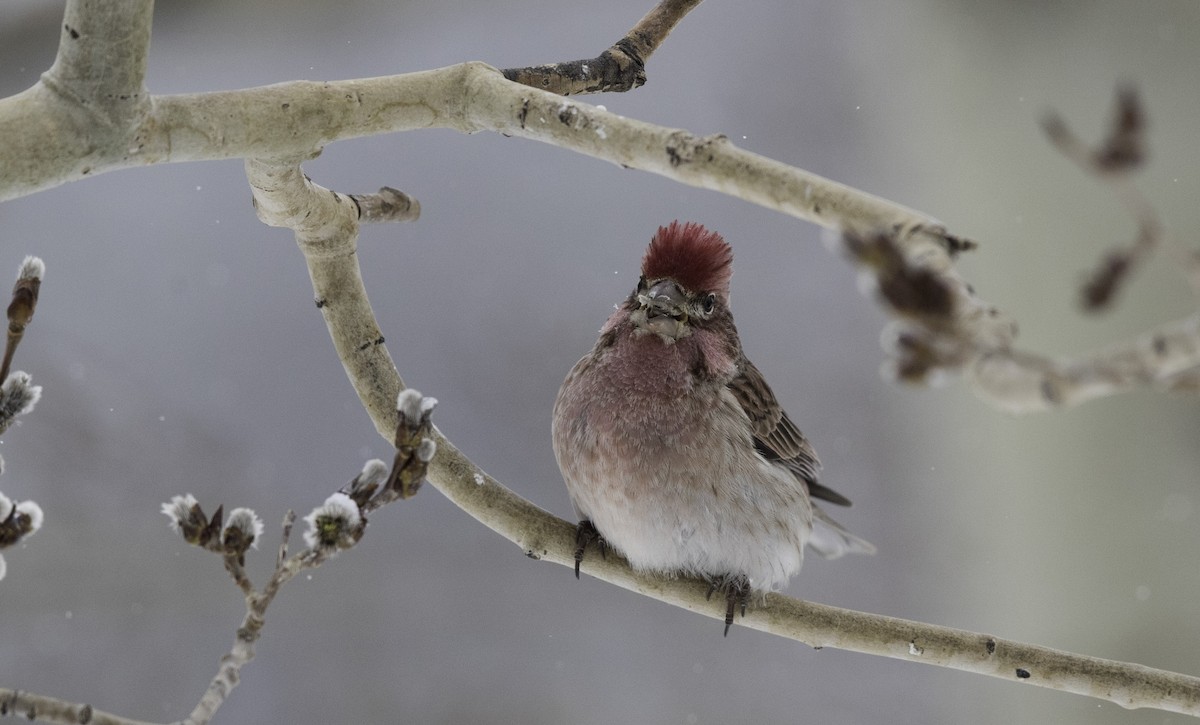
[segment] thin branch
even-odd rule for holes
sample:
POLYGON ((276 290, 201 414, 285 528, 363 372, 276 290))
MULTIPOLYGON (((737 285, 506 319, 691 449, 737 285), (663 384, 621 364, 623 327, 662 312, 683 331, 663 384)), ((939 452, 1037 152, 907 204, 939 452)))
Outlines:
POLYGON ((663 0, 648 13, 623 37, 596 58, 529 67, 504 69, 501 73, 509 80, 560 95, 569 95, 608 92, 625 92, 641 86, 646 82, 645 63, 687 13, 700 4, 701 0, 663 0))
POLYGON ((309 157, 334 140, 422 128, 450 128, 465 132, 489 130, 548 143, 694 186, 711 189, 835 230, 864 235, 882 231, 893 237, 903 258, 943 280, 954 301, 956 338, 923 339, 905 327, 892 336, 900 344, 925 353, 936 347, 936 357, 955 361, 939 371, 963 371, 978 397, 999 408, 1017 412, 1046 411, 1147 385, 1178 392, 1193 391, 1200 366, 1200 346, 1189 319, 1163 327, 1132 343, 1075 359, 1059 360, 1014 349, 1016 323, 979 297, 954 269, 954 255, 974 244, 949 234, 936 220, 907 208, 738 148, 723 136, 704 137, 611 114, 590 105, 510 82, 485 63, 467 63, 436 70, 386 77, 325 83, 293 82, 236 91, 155 97, 133 129, 108 130, 76 121, 74 106, 40 85, 0 103, 0 199, 22 195, 96 173, 146 164, 225 158, 293 159, 309 157))
POLYGON ((282 523, 282 537, 273 574, 259 592, 244 574, 242 556, 262 533, 262 524, 250 509, 234 509, 220 535, 195 535, 213 528, 211 522, 220 520, 219 510, 208 522, 194 496, 177 496, 162 509, 171 519, 171 526, 190 543, 222 554, 225 565, 244 595, 246 611, 230 651, 222 657, 218 670, 192 712, 182 721, 183 725, 204 725, 210 721, 239 682, 241 669, 255 658, 255 644, 261 636, 267 610, 283 586, 302 571, 317 568, 340 551, 354 547, 364 536, 367 524, 366 514, 416 491, 437 448, 430 438, 430 415, 437 401, 409 389, 399 396, 394 436, 399 451, 390 473, 381 461, 369 461, 360 474, 344 490, 334 494, 304 519, 309 528, 304 537, 309 547, 289 557, 286 549, 296 514, 289 510, 282 523), (379 491, 378 483, 386 477, 389 484, 379 491))
POLYGON ((1131 391, 1148 385, 1167 392, 1197 394, 1200 390, 1195 384, 1200 370, 1200 314, 1160 325, 1134 339, 1117 343, 1105 349, 1075 357, 1057 358, 1017 349, 999 350, 982 356, 969 370, 974 393, 998 408, 1014 413, 1026 413, 1068 408, 1088 401, 1131 391))
MULTIPOLYGON (((1101 350, 1073 357, 1055 358, 1018 348, 1009 339, 991 337, 991 326, 979 326, 989 316, 999 317, 997 312, 980 304, 969 286, 934 266, 899 235, 876 229, 864 233, 852 228, 833 239, 860 268, 881 304, 896 319, 887 329, 885 375, 906 382, 928 383, 955 373, 966 373, 975 395, 999 408, 1016 414, 1061 409, 1146 386, 1177 393, 1200 393, 1200 314, 1158 326, 1132 340, 1117 343, 1101 350)), ((1091 310, 1108 304, 1132 269, 1166 238, 1156 212, 1127 177, 1144 159, 1144 113, 1130 88, 1119 91, 1111 135, 1095 150, 1087 148, 1054 116, 1044 123, 1056 146, 1085 169, 1112 184, 1138 222, 1139 234, 1133 245, 1110 254, 1101 269, 1084 288, 1091 310)), ((1172 246, 1188 279, 1195 280, 1200 259, 1172 246)))
POLYGON ((1011 413, 1025 413, 1061 409, 1146 386, 1179 393, 1194 392, 1194 382, 1200 370, 1200 314, 1159 326, 1133 340, 1118 343, 1102 350, 1070 358, 1054 358, 1018 348, 1008 339, 990 337, 989 317, 999 317, 999 313, 982 307, 970 288, 956 278, 930 268, 922 256, 906 253, 904 240, 882 232, 865 235, 850 231, 835 237, 835 241, 862 270, 884 309, 897 319, 885 330, 885 377, 911 383, 932 383, 957 373, 965 373, 974 393, 984 401, 1011 413))
MULTIPOLYGON (((65 70, 0 103, 0 197, 9 198, 106 171, 156 163, 244 157, 260 215, 267 223, 292 228, 308 263, 318 302, 346 371, 382 435, 393 441, 397 423, 394 401, 403 383, 386 349, 363 288, 355 252, 358 223, 378 216, 358 199, 324 191, 303 177, 298 164, 335 140, 418 128, 449 127, 465 132, 489 130, 545 142, 692 185, 712 189, 831 228, 860 234, 883 229, 895 254, 879 270, 901 270, 909 285, 936 278, 940 292, 931 297, 905 295, 903 288, 889 288, 886 299, 910 317, 930 316, 927 300, 946 299, 962 346, 985 383, 988 363, 1024 363, 1020 353, 1011 352, 1014 325, 980 299, 953 269, 954 254, 971 245, 946 233, 937 222, 912 210, 737 148, 723 136, 702 137, 625 118, 506 80, 497 70, 476 62, 408 75, 328 83, 295 82, 238 91, 148 98, 139 88, 149 24, 149 2, 141 0, 123 16, 135 38, 128 53, 110 46, 105 66, 136 99, 118 99, 101 118, 78 101, 101 88, 65 50, 59 56, 82 74, 77 84, 65 70)), ((1128 707, 1153 707, 1200 715, 1200 679, 1153 669, 1063 653, 935 626, 818 605, 772 594, 745 618, 746 625, 813 644, 935 664, 1100 697, 1128 707)), ((574 567, 574 527, 512 493, 473 464, 437 432, 438 451, 429 466, 430 481, 459 506, 532 556, 574 567)), ((689 580, 665 580, 635 573, 617 556, 585 562, 587 572, 635 591, 720 619, 722 607, 706 601, 707 584, 689 580)), ((257 599, 248 609, 241 635, 209 689, 221 699, 236 682, 239 666, 251 657, 265 606, 257 599)), ((1181 323, 1175 341, 1154 338, 1154 353, 1200 360, 1194 332, 1181 323)), ((286 558, 261 595, 267 602, 307 561, 304 552, 286 558)), ((102 17, 121 17, 117 2, 98 3, 102 17)), ((121 29, 109 23, 95 28, 115 43, 121 29)), ((84 13, 82 0, 73 0, 67 13, 84 13)), ((1178 379, 1192 379, 1192 368, 1182 368, 1178 379)))
POLYGON ((155 725, 155 724, 124 717, 93 708, 91 705, 68 702, 60 699, 12 689, 0 688, 0 717, 8 716, 24 718, 29 721, 36 721, 61 725, 155 725))
MULTIPOLYGON (((744 617, 744 625, 820 647, 832 647, 943 666, 1106 699, 1126 707, 1153 707, 1200 716, 1200 678, 1008 641, 985 635, 811 603, 773 594, 744 617)), ((383 342, 363 346, 361 313, 371 321, 370 329, 376 329, 354 252, 356 220, 351 208, 327 201, 337 196, 307 180, 295 159, 291 164, 251 161, 245 164, 261 219, 274 227, 303 222, 295 234, 307 261, 317 297, 341 361, 380 433, 390 439, 396 429, 396 410, 388 402, 403 385, 383 342), (311 203, 312 214, 284 213, 273 217, 267 209, 298 210, 311 203), (322 242, 312 235, 315 228, 332 231, 322 242)), ((429 481, 467 513, 519 546, 527 556, 574 568, 575 526, 544 511, 492 479, 437 433, 438 451, 429 466, 429 481)), ((586 559, 582 567, 589 574, 631 590, 715 618, 724 617, 724 604, 707 601, 708 583, 685 579, 663 579, 636 573, 616 554, 586 559)))
POLYGON ((1064 120, 1056 114, 1050 113, 1043 118, 1042 126, 1049 139, 1059 151, 1086 172, 1111 185, 1119 201, 1126 207, 1137 222, 1138 232, 1133 244, 1108 252, 1082 288, 1082 308, 1088 312, 1100 312, 1109 308, 1123 285, 1151 254, 1166 233, 1152 204, 1130 181, 1131 174, 1143 166, 1146 158, 1146 114, 1134 86, 1125 86, 1117 89, 1115 107, 1109 133, 1095 149, 1089 148, 1069 128, 1064 120))

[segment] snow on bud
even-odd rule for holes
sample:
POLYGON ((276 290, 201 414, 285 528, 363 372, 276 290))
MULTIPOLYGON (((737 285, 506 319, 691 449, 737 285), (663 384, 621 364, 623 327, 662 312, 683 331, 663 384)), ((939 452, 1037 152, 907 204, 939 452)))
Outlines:
POLYGON ((210 519, 204 512, 194 496, 188 494, 184 496, 174 496, 169 503, 162 504, 161 511, 171 520, 171 527, 189 543, 208 548, 210 542, 219 540, 223 515, 223 506, 219 506, 210 519))
POLYGON ((45 264, 43 260, 38 257, 31 255, 27 255, 24 259, 20 268, 17 279, 18 281, 27 280, 40 280, 44 278, 45 270, 45 264))
POLYGON ((361 472, 355 482, 355 487, 377 486, 383 482, 387 477, 389 472, 386 463, 379 459, 372 459, 365 463, 361 472))
POLYGON ((425 437, 431 430, 430 416, 437 403, 435 398, 424 396, 414 389, 406 389, 399 394, 397 400, 398 419, 394 442, 397 450, 388 487, 406 499, 412 497, 419 488, 426 472, 427 465, 436 452, 436 444, 425 437))
POLYGON ((43 522, 43 513, 39 505, 32 501, 25 501, 14 504, 12 500, 0 493, 0 549, 11 546, 39 530, 43 522))
POLYGON ((427 438, 423 438, 418 446, 416 454, 417 458, 423 463, 429 463, 436 453, 437 447, 435 440, 427 438))
POLYGON ((184 536, 184 528, 192 518, 192 512, 198 508, 198 501, 191 493, 183 496, 176 495, 168 502, 161 505, 161 512, 169 518, 171 530, 184 536))
POLYGON ((423 396, 420 392, 409 387, 399 393, 397 401, 397 410, 410 424, 415 426, 433 410, 438 403, 436 398, 423 396))
POLYGON ((241 554, 251 547, 257 548, 257 544, 263 532, 264 526, 262 521, 251 508, 237 508, 229 513, 228 518, 222 533, 222 542, 226 550, 241 554))
POLYGON ((304 534, 305 541, 310 548, 332 552, 352 546, 361 535, 363 524, 358 505, 345 493, 338 492, 327 498, 323 505, 315 509, 303 519, 310 527, 304 534))
POLYGON ((27 529, 24 535, 28 536, 37 532, 41 527, 44 520, 44 515, 42 510, 38 504, 30 499, 17 504, 15 508, 18 520, 22 517, 27 517, 27 522, 22 524, 22 529, 27 529))
POLYGON ((360 508, 365 506, 379 488, 379 486, 387 480, 389 472, 387 466, 382 460, 372 459, 365 463, 362 470, 356 477, 339 491, 349 496, 360 508))
POLYGON ((0 426, 7 427, 16 416, 31 412, 38 401, 42 392, 42 388, 31 384, 31 377, 23 371, 14 371, 0 386, 0 426))

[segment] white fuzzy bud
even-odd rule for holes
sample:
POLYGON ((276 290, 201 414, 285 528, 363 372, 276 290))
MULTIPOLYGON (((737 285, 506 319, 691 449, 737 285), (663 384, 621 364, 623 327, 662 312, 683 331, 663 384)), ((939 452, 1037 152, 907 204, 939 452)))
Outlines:
POLYGON ((347 548, 355 543, 362 521, 358 506, 348 495, 338 492, 327 498, 323 505, 313 510, 304 519, 309 528, 303 535, 308 546, 315 549, 336 550, 347 548))
POLYGON ((192 510, 198 503, 197 499, 191 494, 173 496, 170 501, 161 505, 161 512, 169 518, 172 530, 182 535, 182 524, 190 519, 192 510))
POLYGON ((387 464, 383 461, 379 459, 372 459, 365 463, 361 472, 356 479, 355 484, 355 488, 359 488, 371 485, 379 485, 387 478, 389 471, 387 464))
POLYGON ((429 463, 436 453, 437 447, 435 440, 425 438, 421 440, 416 452, 417 458, 423 463, 429 463))
POLYGON ((242 507, 233 509, 229 514, 223 532, 223 539, 227 538, 231 530, 239 533, 244 538, 249 540, 252 547, 256 549, 264 529, 264 524, 252 509, 242 507))
POLYGON ((30 376, 22 371, 13 371, 0 387, 0 422, 10 421, 17 416, 32 411, 39 399, 42 392, 41 386, 32 385, 30 376))
POLYGON ((399 393, 397 401, 397 410, 410 424, 415 425, 426 415, 434 409, 438 402, 436 398, 423 396, 420 392, 409 387, 399 393))
POLYGON ((20 268, 18 275, 18 280, 35 279, 40 280, 44 278, 45 270, 45 263, 38 257, 30 255, 25 257, 20 268))
POLYGON ((44 515, 42 510, 36 502, 28 500, 18 503, 15 508, 18 515, 24 515, 29 517, 29 522, 27 536, 34 534, 41 528, 44 520, 44 515))

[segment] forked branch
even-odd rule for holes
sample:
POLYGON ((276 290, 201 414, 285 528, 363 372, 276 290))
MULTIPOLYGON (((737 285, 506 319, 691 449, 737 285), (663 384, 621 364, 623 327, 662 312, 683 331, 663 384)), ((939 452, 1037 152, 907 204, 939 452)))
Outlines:
MULTIPOLYGON (((827 646, 947 667, 1105 699, 1127 707, 1152 707, 1200 716, 1200 678, 1004 640, 992 636, 817 604, 772 593, 738 623, 822 648, 827 646)), ((290 164, 248 161, 247 171, 263 221, 274 226, 288 226, 286 218, 265 216, 262 210, 298 208, 311 199, 313 212, 330 215, 321 220, 308 213, 296 237, 309 265, 315 291, 339 356, 363 403, 381 433, 396 429, 395 409, 385 404, 388 394, 404 386, 382 340, 367 346, 361 331, 366 321, 344 314, 351 309, 370 316, 367 329, 376 330, 353 249, 356 220, 350 207, 324 201, 336 196, 316 186, 301 173, 298 159, 290 164), (311 230, 318 227, 332 232, 324 242, 313 237, 311 230)), ((469 514, 521 548, 527 556, 574 568, 575 526, 535 506, 490 477, 435 431, 438 450, 428 469, 429 482, 469 514)), ((663 579, 636 573, 616 554, 584 560, 584 572, 631 590, 718 619, 724 616, 724 604, 708 601, 709 583, 685 579, 663 579)), ((928 304, 917 289, 918 299, 905 307, 915 314, 928 304)), ((929 283, 917 274, 917 288, 929 283)))
MULTIPOLYGON (((1200 336, 1193 320, 1157 331, 1135 352, 1161 361, 1151 368, 1124 349, 1114 354, 1112 371, 1089 364, 1081 372, 1013 349, 1015 324, 977 296, 953 267, 956 254, 972 246, 923 214, 743 150, 722 136, 703 137, 630 119, 510 80, 490 66, 475 62, 413 74, 326 83, 295 82, 226 92, 149 97, 142 87, 151 2, 147 0, 70 0, 59 61, 34 88, 0 102, 0 198, 10 198, 117 168, 204 159, 243 158, 260 217, 267 223, 292 229, 308 264, 316 298, 348 376, 382 436, 397 441, 397 396, 403 386, 366 297, 356 257, 359 222, 416 217, 417 204, 393 189, 360 198, 322 190, 303 175, 299 163, 338 139, 441 126, 467 132, 490 130, 550 144, 730 195, 833 229, 860 266, 876 277, 890 309, 931 337, 898 333, 897 346, 915 380, 941 369, 966 369, 986 401, 1013 409, 1042 409, 1128 389, 1132 384, 1185 382, 1200 362, 1200 336), (105 104, 87 103, 116 89, 126 94, 105 104)), ((772 595, 745 616, 744 625, 809 643, 934 664, 1097 697, 1128 707, 1150 707, 1200 716, 1200 679, 1135 665, 1091 658, 931 625, 845 610, 772 595)), ((574 566, 574 528, 494 481, 433 429, 438 454, 429 462, 428 479, 457 505, 534 557, 574 566)), ((717 618, 724 608, 707 601, 705 582, 653 578, 635 573, 617 556, 586 561, 583 570, 606 581, 717 618)), ((639 66, 694 2, 664 2, 616 45, 636 86, 639 66)), ((52 708, 30 696, 0 689, 0 714, 31 706, 41 718, 52 708)), ((577 78, 568 67, 558 94, 592 91, 597 79, 579 64, 577 78)), ((60 722, 85 716, 81 706, 63 706, 60 722)), ((252 586, 230 573, 248 597, 252 586)), ((227 552, 226 565, 236 571, 237 557, 227 552)), ((229 681, 218 676, 212 687, 223 688, 229 681)), ((89 708, 85 715, 99 723, 101 716, 89 708)), ((396 491, 412 492, 399 477, 396 491)))
POLYGON ((504 69, 501 73, 509 80, 560 95, 569 95, 608 92, 623 92, 639 87, 646 82, 645 63, 679 21, 691 10, 700 4, 701 0, 662 0, 659 4, 646 15, 623 37, 596 58, 529 67, 504 69))

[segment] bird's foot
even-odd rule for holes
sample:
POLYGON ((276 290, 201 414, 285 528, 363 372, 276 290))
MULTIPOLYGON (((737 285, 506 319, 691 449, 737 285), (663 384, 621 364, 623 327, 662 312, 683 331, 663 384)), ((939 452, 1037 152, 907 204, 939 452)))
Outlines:
POLYGON ((706 598, 711 599, 712 593, 720 591, 726 598, 726 609, 724 635, 726 637, 733 622, 735 610, 740 609, 741 616, 745 616, 747 606, 752 594, 749 581, 746 575, 739 575, 728 574, 711 579, 706 598))
POLYGON ((578 580, 580 576, 580 568, 586 549, 590 544, 594 544, 599 550, 603 558, 607 559, 608 544, 589 519, 578 522, 576 536, 576 549, 574 553, 575 569, 575 575, 578 580))

